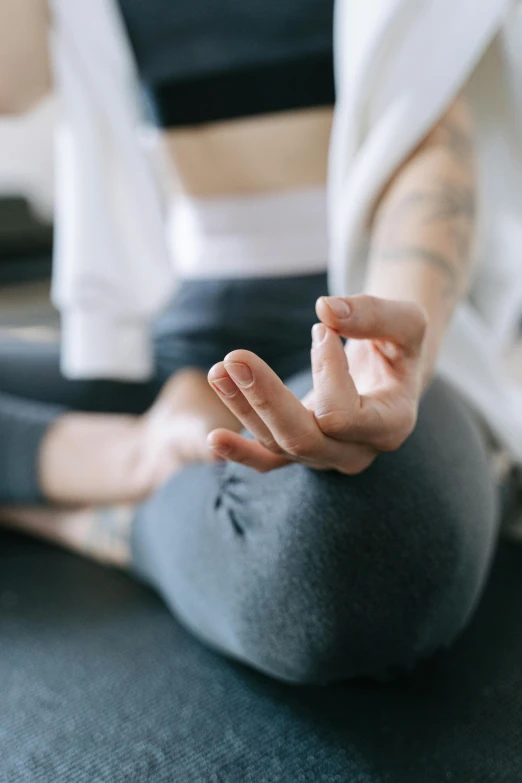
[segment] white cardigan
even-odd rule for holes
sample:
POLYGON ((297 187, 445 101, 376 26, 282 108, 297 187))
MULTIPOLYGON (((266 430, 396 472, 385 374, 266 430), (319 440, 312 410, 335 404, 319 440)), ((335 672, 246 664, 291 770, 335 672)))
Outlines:
MULTIPOLYGON (((522 390, 508 381, 501 364, 501 352, 514 336, 522 314, 522 136, 517 128, 516 83, 511 80, 521 42, 522 13, 511 0, 336 0, 334 36, 335 66, 337 96, 329 166, 330 291, 340 295, 360 290, 364 276, 367 215, 387 179, 443 113, 454 96, 466 85, 478 122, 481 211, 478 260, 471 298, 458 307, 440 356, 439 369, 481 413, 514 458, 522 463, 522 390)), ((173 290, 173 270, 167 247, 159 191, 138 137, 141 123, 135 68, 120 18, 112 0, 52 0, 55 71, 63 118, 57 144, 57 229, 53 297, 63 316, 62 366, 67 377, 141 379, 152 371, 150 324, 173 290)))

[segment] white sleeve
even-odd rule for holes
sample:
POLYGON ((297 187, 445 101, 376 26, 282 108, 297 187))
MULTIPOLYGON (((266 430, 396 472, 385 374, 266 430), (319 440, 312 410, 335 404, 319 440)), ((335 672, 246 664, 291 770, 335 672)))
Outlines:
POLYGON ((502 25, 513 0, 404 0, 369 0, 360 3, 349 0, 335 0, 334 51, 337 99, 330 153, 329 186, 329 213, 332 268, 330 286, 337 293, 347 293, 359 289, 364 275, 364 236, 368 217, 379 193, 401 163, 434 125, 466 82, 502 25))
MULTIPOLYGON (((368 217, 382 188, 401 163, 435 124, 481 63, 491 44, 511 20, 516 0, 343 0, 336 0, 335 31, 336 107, 330 154, 329 187, 330 251, 330 288, 333 293, 346 294, 361 289, 368 257, 367 247, 368 217)), ((438 369, 484 419, 517 461, 522 461, 522 415, 520 390, 507 383, 498 344, 477 307, 476 300, 462 302, 457 308, 439 356, 438 369)), ((494 115, 486 113, 484 125, 495 132, 501 147, 506 147, 505 126, 497 125, 494 115)), ((520 260, 519 238, 513 235, 511 254, 520 260)), ((486 80, 478 86, 483 93, 497 86, 486 80)))
POLYGON ((140 120, 135 93, 134 74, 124 37, 110 0, 91 0, 86 4, 72 3, 68 0, 53 0, 54 22, 53 48, 56 80, 62 116, 56 143, 56 231, 52 298, 62 313, 62 371, 69 378, 105 378, 140 380, 150 376, 153 362, 149 325, 172 291, 173 275, 166 244, 160 195, 144 150, 139 141, 140 120))

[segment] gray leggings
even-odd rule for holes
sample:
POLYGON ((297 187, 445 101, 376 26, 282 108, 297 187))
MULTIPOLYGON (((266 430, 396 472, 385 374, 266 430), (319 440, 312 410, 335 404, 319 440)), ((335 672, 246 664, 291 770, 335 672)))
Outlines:
MULTIPOLYGON (((364 675, 383 677, 414 665, 417 660, 450 643, 468 620, 483 587, 496 538, 496 493, 479 432, 464 405, 447 385, 437 378, 423 397, 416 431, 398 451, 380 456, 364 474, 353 477, 293 465, 262 475, 234 464, 196 465, 183 470, 137 509, 132 530, 133 565, 139 575, 160 592, 177 617, 207 644, 272 676, 292 682, 324 682, 364 675)), ((315 298, 327 289, 323 274, 306 277, 271 280, 185 283, 157 327, 157 377, 148 384, 66 381, 59 374, 56 347, 6 343, 0 346, 0 502, 32 502, 39 499, 35 468, 40 439, 49 425, 64 407, 83 410, 141 412, 151 403, 164 378, 182 366, 207 368, 234 347, 250 348, 263 356, 299 396, 310 388, 309 345, 315 298)))

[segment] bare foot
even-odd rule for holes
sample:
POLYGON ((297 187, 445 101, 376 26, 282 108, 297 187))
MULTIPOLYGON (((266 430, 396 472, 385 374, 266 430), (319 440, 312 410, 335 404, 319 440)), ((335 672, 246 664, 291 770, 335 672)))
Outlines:
POLYGON ((213 453, 206 443, 207 435, 218 427, 240 431, 242 426, 209 386, 205 374, 197 370, 186 370, 176 374, 167 382, 150 410, 140 417, 69 413, 59 418, 46 437, 40 456, 41 481, 45 496, 57 506, 43 508, 29 507, 0 507, 0 519, 3 525, 44 539, 104 563, 125 567, 130 561, 130 531, 136 503, 148 495, 172 474, 191 462, 215 460, 213 453))
POLYGON ((193 462, 213 462, 216 458, 214 453, 208 446, 207 437, 210 432, 218 427, 237 432, 241 431, 242 425, 223 403, 209 385, 206 375, 198 370, 183 370, 172 376, 164 386, 153 406, 140 420, 142 443, 142 451, 140 457, 140 470, 144 472, 144 476, 138 479, 138 483, 154 489, 162 483, 167 477, 193 462))
POLYGON ((122 416, 68 413, 58 418, 45 437, 39 454, 40 483, 44 496, 52 503, 71 506, 93 506, 134 503, 146 497, 171 475, 190 463, 198 461, 213 461, 215 457, 205 441, 208 433, 219 427, 240 432, 241 425, 208 385, 205 374, 197 370, 185 370, 176 374, 167 382, 150 410, 142 416, 122 416))
POLYGON ((105 508, 81 509, 69 509, 20 507, 0 508, 0 516, 3 527, 23 532, 48 541, 103 563, 126 568, 130 561, 130 537, 131 523, 134 512, 134 506, 114 506, 105 508))

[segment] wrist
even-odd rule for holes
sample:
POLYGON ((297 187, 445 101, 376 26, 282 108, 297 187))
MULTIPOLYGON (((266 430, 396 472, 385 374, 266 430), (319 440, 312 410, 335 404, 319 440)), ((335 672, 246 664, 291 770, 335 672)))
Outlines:
POLYGON ((429 384, 436 369, 438 356, 447 326, 452 314, 452 308, 448 308, 447 303, 441 303, 440 297, 434 296, 432 288, 419 285, 414 277, 405 279, 390 278, 386 275, 382 275, 369 280, 365 290, 365 293, 385 299, 411 302, 421 309, 425 317, 427 326, 420 360, 421 388, 422 393, 429 384))
POLYGON ((421 356, 421 365, 422 393, 427 388, 435 373, 439 355, 447 325, 446 319, 443 320, 427 315, 427 329, 421 356))
POLYGON ((421 360, 420 377, 420 394, 424 393, 431 381, 435 372, 436 362, 436 356, 429 355, 427 350, 426 352, 424 352, 421 360))

